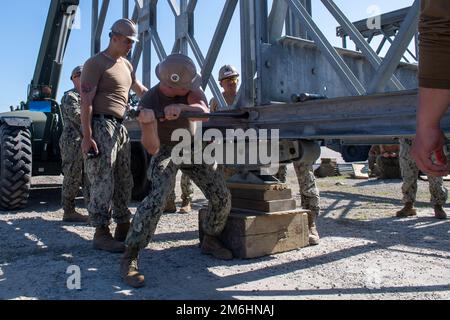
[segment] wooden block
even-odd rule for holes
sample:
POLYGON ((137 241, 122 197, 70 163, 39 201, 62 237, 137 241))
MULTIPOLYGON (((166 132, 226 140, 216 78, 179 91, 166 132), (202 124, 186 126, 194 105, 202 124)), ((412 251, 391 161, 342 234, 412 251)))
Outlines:
POLYGON ((259 215, 251 215, 240 213, 232 212, 229 217, 225 228, 220 238, 224 245, 232 251, 235 257, 243 259, 250 259, 297 249, 305 247, 309 245, 308 238, 308 224, 307 211, 303 210, 285 212, 259 215))
POLYGON ((231 183, 227 183, 227 187, 231 190, 232 189, 242 189, 263 190, 284 190, 288 187, 284 184, 249 184, 231 183))
POLYGON ((246 199, 253 200, 266 201, 279 200, 283 200, 292 199, 292 189, 278 190, 261 190, 239 189, 230 189, 233 198, 246 199))
POLYGON ((232 197, 232 209, 247 209, 269 213, 277 212, 281 212, 288 211, 296 209, 296 202, 294 199, 284 200, 262 201, 245 199, 235 198, 232 197))
POLYGON ((353 174, 352 176, 356 179, 369 179, 369 177, 368 166, 364 164, 352 164, 353 174))

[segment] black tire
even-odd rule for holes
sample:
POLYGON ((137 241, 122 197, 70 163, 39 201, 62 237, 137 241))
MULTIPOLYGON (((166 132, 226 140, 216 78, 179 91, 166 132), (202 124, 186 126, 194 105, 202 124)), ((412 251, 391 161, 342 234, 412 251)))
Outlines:
POLYGON ((133 179, 134 186, 132 192, 132 199, 136 201, 141 201, 148 195, 149 191, 149 182, 147 178, 147 171, 149 163, 150 157, 144 149, 140 143, 132 143, 131 152, 131 168, 133 179))
POLYGON ((3 210, 18 210, 26 207, 29 196, 31 184, 32 162, 32 147, 30 129, 19 127, 12 127, 5 124, 0 125, 0 208, 3 210))
POLYGON ((353 162, 364 161, 368 160, 368 154, 371 146, 345 145, 341 147, 341 155, 345 162, 353 162))

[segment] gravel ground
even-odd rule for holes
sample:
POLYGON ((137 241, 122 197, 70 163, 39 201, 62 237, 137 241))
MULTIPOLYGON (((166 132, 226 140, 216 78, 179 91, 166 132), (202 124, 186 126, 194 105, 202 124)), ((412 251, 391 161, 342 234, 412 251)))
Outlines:
MULTIPOLYGON (((400 181, 354 180, 347 177, 318 179, 322 197, 322 212, 318 225, 322 240, 321 245, 257 259, 222 262, 201 254, 198 247, 197 226, 197 210, 206 202, 196 188, 194 211, 189 215, 169 214, 162 217, 154 241, 141 255, 140 266, 147 279, 147 287, 136 291, 122 284, 118 271, 120 255, 92 250, 93 227, 81 225, 71 225, 61 222, 62 212, 59 205, 60 178, 41 177, 34 178, 29 208, 21 212, 0 214, 0 299, 206 299, 431 299, 450 299, 450 252, 449 221, 439 221, 432 218, 432 210, 428 204, 429 196, 426 182, 420 181, 418 199, 418 217, 407 219, 396 219, 393 214, 401 207, 400 181), (73 266, 80 268, 81 280, 80 289, 69 289, 67 283, 74 283, 71 278, 73 266)), ((290 182, 295 194, 298 190, 292 166, 290 166, 290 182)), ((131 208, 135 211, 137 203, 132 203, 131 208)), ((177 185, 178 198, 181 191, 177 185)), ((82 207, 82 199, 77 202, 82 207)))

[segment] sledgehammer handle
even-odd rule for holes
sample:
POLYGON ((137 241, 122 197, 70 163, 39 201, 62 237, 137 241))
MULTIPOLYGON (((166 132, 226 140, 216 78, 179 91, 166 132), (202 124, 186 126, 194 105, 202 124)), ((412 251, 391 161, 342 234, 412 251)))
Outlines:
MULTIPOLYGON (((232 118, 249 119, 249 112, 225 112, 211 113, 189 112, 183 112, 180 114, 180 118, 195 118, 199 119, 220 118, 232 118)), ((136 119, 140 114, 140 110, 136 110, 132 109, 133 110, 128 111, 128 117, 132 119, 136 119)), ((156 113, 156 118, 161 119, 166 117, 163 113, 156 113)))

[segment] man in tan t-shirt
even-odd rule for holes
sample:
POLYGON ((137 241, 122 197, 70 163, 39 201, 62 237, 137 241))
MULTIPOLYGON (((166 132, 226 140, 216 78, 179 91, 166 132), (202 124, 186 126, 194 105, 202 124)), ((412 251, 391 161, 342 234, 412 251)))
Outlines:
POLYGON ((446 176, 450 171, 448 160, 443 154, 443 148, 447 141, 441 126, 441 120, 447 111, 450 104, 450 67, 448 60, 450 53, 450 0, 422 0, 419 28, 420 37, 419 46, 420 53, 419 70, 419 97, 417 113, 417 132, 411 152, 412 156, 420 170, 434 176, 446 176))
MULTIPOLYGON (((222 94, 228 106, 230 106, 234 103, 237 93, 239 81, 239 74, 237 70, 234 66, 230 65, 224 65, 219 72, 219 80, 220 84, 224 91, 223 90, 222 94)), ((210 111, 214 112, 218 111, 219 107, 218 101, 214 97, 210 101, 210 111)))
POLYGON ((126 237, 130 224, 131 215, 128 206, 133 185, 130 164, 131 147, 127 130, 122 124, 131 88, 140 98, 147 90, 136 78, 132 65, 125 57, 129 54, 137 37, 136 25, 131 20, 121 19, 114 23, 111 29, 109 46, 106 50, 89 59, 84 65, 81 79, 82 95, 81 117, 83 132, 82 150, 85 155, 85 167, 91 185, 90 200, 88 207, 91 223, 96 229, 93 242, 94 248, 111 252, 123 252, 125 248, 123 242, 126 237), (117 224, 114 239, 110 232, 109 227, 111 216, 117 224))

